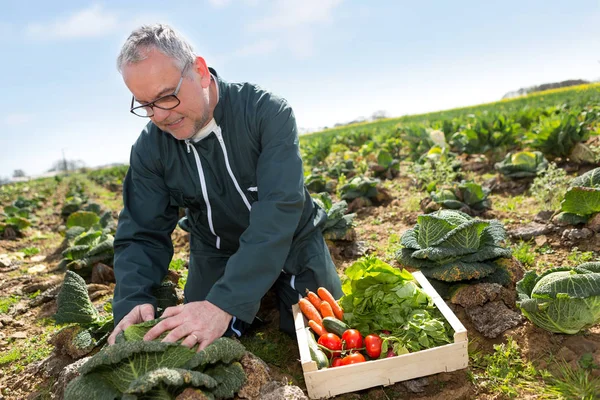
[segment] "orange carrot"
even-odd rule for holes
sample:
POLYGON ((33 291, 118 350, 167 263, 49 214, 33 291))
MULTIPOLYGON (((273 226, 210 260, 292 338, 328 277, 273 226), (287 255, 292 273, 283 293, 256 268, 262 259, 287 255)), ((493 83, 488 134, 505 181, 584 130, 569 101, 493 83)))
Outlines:
POLYGON ((313 320, 318 323, 322 325, 323 321, 321 316, 319 312, 312 304, 307 298, 301 298, 298 303, 300 308, 302 312, 308 320, 313 320))
POLYGON ((316 309, 319 309, 321 301, 322 301, 317 294, 313 292, 308 289, 306 289, 306 297, 313 305, 316 309))
POLYGON ((335 317, 331 305, 326 301, 322 301, 319 309, 323 317, 335 317))
POLYGON ((317 291, 318 296, 323 300, 327 302, 331 307, 335 317, 340 320, 343 320, 343 310, 331 294, 327 289, 323 287, 319 287, 317 291))
POLYGON ((322 335, 328 333, 322 325, 313 320, 309 320, 308 325, 309 323, 310 328, 314 331, 316 335, 320 337, 322 335))

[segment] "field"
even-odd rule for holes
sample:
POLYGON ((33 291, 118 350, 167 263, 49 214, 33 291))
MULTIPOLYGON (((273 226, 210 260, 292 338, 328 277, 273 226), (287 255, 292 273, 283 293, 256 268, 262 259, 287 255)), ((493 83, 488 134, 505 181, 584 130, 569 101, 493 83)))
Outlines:
MULTIPOLYGON (((343 395, 338 399, 495 399, 514 398, 537 399, 600 399, 600 324, 589 326, 573 334, 553 333, 529 321, 517 306, 516 283, 526 271, 542 272, 554 267, 575 267, 585 262, 600 261, 600 176, 578 191, 575 178, 600 166, 600 84, 547 91, 525 97, 472 107, 351 125, 303 136, 300 140, 307 187, 326 209, 335 210, 334 204, 343 199, 348 206, 331 213, 331 220, 339 222, 324 233, 340 275, 362 256, 374 256, 397 268, 416 269, 400 257, 404 234, 420 222, 419 216, 441 209, 455 208, 484 221, 497 220, 507 232, 501 246, 511 251, 509 280, 466 285, 457 291, 447 282, 438 282, 438 290, 467 329, 469 337, 469 368, 343 395)), ((0 399, 50 399, 57 390, 59 372, 78 358, 57 350, 56 333, 65 326, 55 324, 56 297, 67 268, 86 277, 90 298, 103 315, 108 315, 114 286, 110 240, 122 203, 121 185, 127 166, 95 171, 82 171, 65 176, 0 186, 0 399), (73 248, 74 213, 81 213, 79 225, 98 230, 94 249, 77 255, 73 248)), ((243 345, 269 365, 271 380, 305 389, 296 340, 279 332, 273 292, 265 297, 259 316, 263 322, 242 339, 243 345)), ((188 234, 177 227, 173 234, 175 253, 170 269, 178 290, 185 284, 189 246, 188 234)), ((453 280, 468 283, 466 270, 453 271, 453 280)))

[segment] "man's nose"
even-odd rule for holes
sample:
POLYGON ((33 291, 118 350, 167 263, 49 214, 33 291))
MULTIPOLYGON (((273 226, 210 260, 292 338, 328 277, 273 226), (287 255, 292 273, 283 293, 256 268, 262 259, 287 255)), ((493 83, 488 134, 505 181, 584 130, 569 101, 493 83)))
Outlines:
POLYGON ((153 119, 157 122, 163 122, 169 115, 170 114, 170 110, 164 110, 157 107, 155 107, 153 108, 154 114, 153 119))

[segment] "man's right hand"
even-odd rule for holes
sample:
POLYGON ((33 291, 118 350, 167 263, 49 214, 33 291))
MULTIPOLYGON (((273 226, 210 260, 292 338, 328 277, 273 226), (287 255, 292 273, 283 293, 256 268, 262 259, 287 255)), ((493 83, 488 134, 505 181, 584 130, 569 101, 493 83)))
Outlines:
POLYGON ((108 344, 110 345, 114 344, 117 335, 131 325, 147 321, 154 320, 155 311, 152 304, 142 304, 133 308, 119 323, 114 329, 108 339, 108 344))

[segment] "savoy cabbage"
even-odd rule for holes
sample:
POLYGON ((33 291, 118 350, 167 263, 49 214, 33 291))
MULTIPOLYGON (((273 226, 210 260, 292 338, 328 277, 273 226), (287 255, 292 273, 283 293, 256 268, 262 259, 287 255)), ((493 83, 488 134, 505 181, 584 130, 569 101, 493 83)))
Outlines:
POLYGON ((501 243, 506 237, 505 229, 499 221, 475 219, 458 210, 441 210, 431 214, 420 215, 414 228, 406 231, 401 238, 402 247, 395 255, 400 264, 420 269, 425 276, 447 282, 451 282, 494 277, 493 281, 506 285, 510 279, 508 273, 502 269, 501 259, 512 256, 510 249, 503 247, 501 243))
POLYGON ((194 388, 202 393, 203 397, 209 399, 232 398, 245 382, 245 372, 238 361, 245 353, 245 348, 238 341, 228 338, 219 338, 203 350, 196 352, 196 348, 189 349, 177 343, 160 342, 160 340, 146 341, 140 339, 156 322, 156 320, 130 327, 118 339, 114 345, 105 347, 80 367, 79 371, 81 375, 70 382, 65 391, 65 400, 86 398, 105 399, 173 399, 186 388, 194 388))
POLYGON ((587 262, 573 268, 561 267, 548 270, 538 276, 534 271, 528 271, 523 278, 517 284, 518 306, 526 317, 536 325, 546 330, 558 333, 575 334, 588 327, 600 323, 600 262, 587 262))

